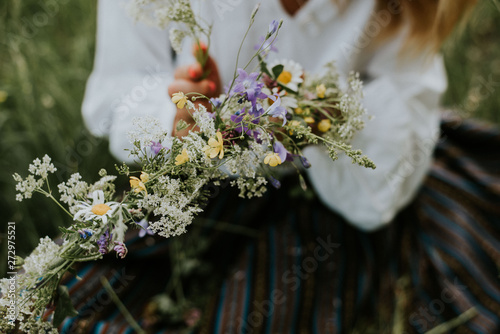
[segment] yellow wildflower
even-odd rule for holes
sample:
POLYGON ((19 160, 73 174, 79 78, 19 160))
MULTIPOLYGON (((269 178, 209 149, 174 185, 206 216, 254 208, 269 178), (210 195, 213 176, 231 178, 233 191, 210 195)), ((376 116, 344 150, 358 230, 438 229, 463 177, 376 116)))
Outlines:
POLYGON ((130 177, 130 184, 135 193, 139 193, 143 191, 147 193, 146 187, 145 184, 149 179, 149 175, 145 172, 141 172, 140 179, 134 176, 130 177))
POLYGON ((331 123, 330 119, 324 119, 319 122, 318 127, 319 131, 323 132, 327 132, 331 127, 331 123))
POLYGON ((325 97, 326 89, 325 85, 323 84, 321 84, 316 87, 316 91, 318 98, 322 98, 321 99, 325 97))
POLYGON ((186 148, 183 148, 181 154, 177 155, 175 159, 175 165, 180 165, 185 163, 189 161, 189 157, 186 148))
POLYGON ((222 135, 220 131, 217 131, 216 135, 217 139, 211 137, 208 141, 208 145, 204 147, 204 149, 205 153, 211 158, 215 158, 218 154, 219 155, 219 159, 222 159, 224 155, 223 142, 222 135))
POLYGON ((271 152, 270 151, 264 159, 264 163, 270 165, 271 167, 275 167, 280 164, 282 163, 282 161, 278 153, 271 152))
POLYGON ((188 101, 187 98, 183 92, 178 92, 180 93, 175 93, 173 94, 171 99, 173 103, 175 103, 179 109, 183 109, 188 101))
MULTIPOLYGON (((293 120, 289 122, 289 127, 296 127, 300 126, 300 122, 296 120, 293 120)), ((289 131, 290 136, 291 135, 293 135, 293 131, 291 128, 289 131)))
POLYGON ((299 107, 294 110, 295 114, 299 115, 304 113, 304 110, 301 108, 299 107))
POLYGON ((311 124, 315 123, 315 122, 314 118, 309 116, 310 117, 305 117, 304 120, 306 123, 311 124))

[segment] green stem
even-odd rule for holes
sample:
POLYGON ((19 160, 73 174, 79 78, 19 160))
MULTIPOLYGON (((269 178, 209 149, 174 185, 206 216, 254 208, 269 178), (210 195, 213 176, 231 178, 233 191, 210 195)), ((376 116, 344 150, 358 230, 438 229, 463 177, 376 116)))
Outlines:
POLYGON ((102 284, 105 289, 109 294, 111 298, 125 318, 128 323, 132 326, 137 333, 142 334, 146 334, 146 333, 138 324, 114 291, 108 281, 104 276, 101 276, 100 280, 102 284))
POLYGON ((172 277, 169 282, 166 290, 168 295, 172 290, 176 292, 177 302, 182 305, 185 301, 181 277, 180 254, 178 243, 178 241, 175 237, 172 241, 172 247, 170 252, 170 256, 172 269, 172 277))
POLYGON ((60 202, 55 199, 52 195, 52 194, 45 191, 41 189, 37 191, 43 194, 51 199, 66 213, 72 218, 73 218, 73 215, 65 208, 60 204, 60 202))
POLYGON ((445 323, 441 324, 427 332, 424 334, 437 334, 448 333, 454 328, 458 326, 467 322, 478 314, 478 313, 475 307, 472 307, 466 311, 455 318, 445 323))

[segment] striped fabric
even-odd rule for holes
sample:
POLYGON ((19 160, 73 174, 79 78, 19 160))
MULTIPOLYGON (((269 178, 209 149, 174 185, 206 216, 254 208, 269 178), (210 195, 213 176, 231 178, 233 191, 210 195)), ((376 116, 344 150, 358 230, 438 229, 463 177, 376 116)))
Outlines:
MULTIPOLYGON (((211 231, 215 247, 211 248, 207 258, 221 268, 229 268, 222 282, 203 312, 202 324, 192 333, 301 333, 423 333, 475 307, 478 314, 454 329, 454 333, 500 333, 500 292, 499 269, 500 261, 500 131, 475 122, 448 118, 442 121, 442 139, 435 150, 435 162, 418 195, 411 205, 401 212, 390 226, 374 233, 364 233, 351 226, 327 209, 315 199, 287 196, 290 189, 272 190, 262 199, 239 200, 231 190, 226 189, 207 207, 206 215, 208 219, 236 223, 257 228, 260 233, 254 238, 211 231)), ((80 267, 77 274, 84 279, 67 278, 66 283, 80 316, 64 321, 61 333, 134 333, 129 325, 102 288, 98 277, 106 276, 128 309, 143 326, 147 326, 145 306, 150 298, 164 289, 170 276, 168 261, 169 241, 151 237, 143 239, 134 236, 129 241, 129 254, 125 260, 108 259, 80 267)), ((178 333, 156 325, 148 329, 148 333, 178 333)))

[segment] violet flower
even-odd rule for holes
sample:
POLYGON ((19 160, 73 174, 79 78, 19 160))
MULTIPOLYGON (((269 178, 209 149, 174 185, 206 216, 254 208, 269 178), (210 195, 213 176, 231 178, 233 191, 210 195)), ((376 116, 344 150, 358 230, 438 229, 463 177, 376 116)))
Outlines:
POLYGON ((79 232, 77 233, 79 233, 81 238, 86 239, 88 238, 86 237, 89 237, 93 235, 93 232, 91 230, 87 229, 81 229, 77 231, 79 232))
POLYGON ((264 84, 257 81, 259 74, 258 72, 254 72, 249 74, 243 69, 239 68, 238 70, 238 76, 235 81, 235 85, 232 90, 231 94, 237 93, 241 93, 246 99, 252 103, 252 106, 256 106, 258 98, 263 99, 268 97, 267 95, 261 92, 264 84))
POLYGON ((221 106, 222 105, 222 101, 218 98, 210 98, 210 102, 211 102, 214 108, 217 108, 221 106))
POLYGON ((151 141, 151 143, 150 147, 155 156, 156 155, 164 148, 164 146, 162 146, 160 142, 157 142, 151 141))
MULTIPOLYGON (((249 129, 247 123, 246 125, 244 121, 242 124, 243 118, 244 120, 245 115, 250 114, 246 112, 246 108, 243 108, 243 109, 232 115, 231 116, 231 121, 237 124, 237 126, 235 129, 235 131, 241 134, 243 132, 247 134, 247 135, 251 135, 253 131, 249 129)), ((251 123, 255 124, 259 124, 259 119, 255 118, 251 120, 251 123)))
POLYGON ((141 238, 145 236, 146 234, 148 235, 152 235, 155 233, 150 229, 149 228, 149 222, 145 219, 143 219, 139 222, 136 223, 140 226, 141 226, 141 228, 138 234, 139 237, 141 238))
POLYGON ((106 231, 99 239, 97 242, 98 247, 99 245, 99 249, 98 251, 103 255, 108 253, 108 248, 109 242, 111 238, 109 231, 106 231))
POLYGON ((277 39, 269 39, 271 38, 266 39, 266 37, 262 36, 259 37, 259 42, 254 46, 254 50, 258 50, 261 49, 265 51, 265 55, 266 55, 270 52, 279 52, 279 51, 275 45, 277 39))
POLYGON ((311 164, 305 156, 299 156, 300 159, 302 164, 305 168, 310 168, 311 166, 311 164))
POLYGON ((280 23, 279 21, 275 20, 274 20, 269 24, 268 35, 272 35, 278 30, 280 23))
POLYGON ((281 142, 277 141, 275 141, 273 147, 273 149, 274 153, 278 153, 282 163, 286 161, 289 154, 290 156, 292 155, 289 153, 288 152, 285 147, 281 142))
POLYGON ((280 181, 275 178, 271 176, 268 176, 268 179, 272 186, 277 189, 280 189, 281 185, 280 181))

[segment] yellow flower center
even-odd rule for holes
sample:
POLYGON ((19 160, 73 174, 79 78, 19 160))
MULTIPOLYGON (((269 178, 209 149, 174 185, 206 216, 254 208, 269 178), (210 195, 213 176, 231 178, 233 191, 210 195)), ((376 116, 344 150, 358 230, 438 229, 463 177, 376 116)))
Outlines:
POLYGON ((107 213, 107 212, 112 209, 107 205, 105 204, 100 203, 102 204, 97 204, 92 207, 91 211, 95 214, 101 216, 107 213))
POLYGON ((292 74, 288 71, 282 71, 280 75, 278 76, 277 81, 281 83, 286 85, 287 84, 291 82, 292 78, 292 74))

